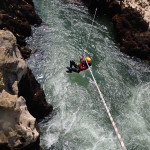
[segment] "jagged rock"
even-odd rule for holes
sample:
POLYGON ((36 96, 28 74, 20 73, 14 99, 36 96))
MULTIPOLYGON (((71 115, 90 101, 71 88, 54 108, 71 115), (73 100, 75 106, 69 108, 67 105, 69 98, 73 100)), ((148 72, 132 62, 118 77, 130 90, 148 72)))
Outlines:
POLYGON ((8 31, 1 30, 0 33, 0 72, 2 73, 2 77, 1 77, 3 80, 1 84, 1 88, 2 87, 4 83, 4 89, 12 94, 18 94, 19 96, 23 96, 26 100, 29 111, 32 115, 38 119, 44 117, 44 116, 49 114, 52 110, 52 106, 46 102, 45 97, 44 91, 41 88, 39 83, 37 82, 30 69, 27 69, 27 66, 20 53, 16 45, 16 39, 12 33, 8 31), (19 95, 18 92, 18 86, 19 88, 19 95))
POLYGON ((38 113, 40 114, 38 118, 40 118, 52 111, 52 106, 47 104, 44 93, 40 86, 35 79, 31 71, 27 67, 23 58, 27 58, 30 56, 31 50, 26 47, 26 43, 25 38, 31 35, 31 25, 36 24, 40 25, 42 21, 39 17, 35 12, 34 7, 32 0, 22 0, 24 1, 16 0, 0 0, 0 29, 4 29, 0 31, 0 150, 20 149, 25 150, 40 150, 39 141, 39 127, 36 122, 34 117, 32 117, 28 111, 25 102, 25 100, 22 96, 29 97, 29 100, 27 100, 28 106, 32 113, 36 116, 38 116, 38 113), (26 91, 22 91, 22 85, 30 89, 23 89, 26 91), (20 87, 18 95, 18 93, 18 83, 20 87), (14 37, 11 32, 16 36, 14 37), (33 104, 31 107, 28 105, 33 104), (43 112, 39 113, 39 111, 40 110, 43 112), (23 93, 21 96, 19 93, 23 93), (27 96, 26 94, 32 94, 27 96), (12 32, 7 31, 8 29, 12 32), (16 37, 17 39, 17 45, 16 42, 16 37), (27 85, 31 84, 31 86, 27 85), (30 109, 35 108, 32 110, 30 109), (31 101, 34 100, 34 102, 31 101))
POLYGON ((36 125, 36 119, 30 115, 30 114, 27 109, 26 105, 25 100, 23 97, 19 97, 16 95, 12 95, 3 90, 1 94, 0 95, 0 149, 19 149, 24 148, 29 145, 31 144, 31 145, 37 141, 39 137, 39 133, 37 132, 36 125))
POLYGON ((135 56, 144 60, 150 60, 150 31, 146 31, 148 32, 136 33, 130 33, 130 32, 125 34, 124 39, 123 37, 121 43, 121 47, 120 49, 122 52, 127 54, 131 56, 135 56))
POLYGON ((14 35, 9 31, 0 30, 0 66, 0 71, 3 77, 4 89, 9 92, 13 94, 18 94, 18 90, 17 83, 18 82, 21 80, 22 76, 26 74, 27 72, 27 66, 20 53, 20 52, 17 47, 16 43, 16 39, 14 35))
POLYGON ((144 20, 141 14, 134 9, 130 8, 127 8, 123 9, 123 10, 121 14, 116 14, 112 19, 112 20, 114 24, 116 29, 117 29, 118 35, 119 37, 123 37, 126 32, 144 32, 148 30, 148 23, 145 21, 144 20))
POLYGON ((150 26, 148 22, 150 22, 149 15, 149 2, 138 4, 138 1, 136 1, 132 0, 130 4, 130 0, 129 0, 125 2, 122 0, 82 0, 87 3, 90 10, 90 11, 94 11, 97 7, 99 10, 97 14, 105 13, 109 15, 111 17, 117 33, 117 38, 120 43, 120 50, 130 56, 135 56, 144 60, 150 60, 150 31, 148 30, 150 26), (146 12, 145 12, 143 7, 145 4, 145 8, 146 12), (139 10, 143 9, 142 10, 142 11, 139 10))
POLYGON ((114 24, 117 31, 118 40, 119 38, 121 43, 121 44, 120 48, 121 52, 128 54, 130 56, 135 56, 144 60, 150 60, 150 31, 148 31, 148 27, 149 27, 148 23, 145 21, 144 20, 141 14, 140 14, 135 10, 131 8, 125 8, 122 12, 121 14, 116 14, 112 19, 114 24))
POLYGON ((32 0, 22 0, 24 1, 16 0, 0 0, 0 29, 10 30, 15 36, 17 39, 17 44, 19 44, 19 50, 21 50, 22 56, 25 58, 29 57, 31 52, 26 46, 25 48, 26 44, 25 39, 26 37, 31 35, 31 25, 38 24, 38 25, 41 24, 42 20, 39 17, 35 12, 34 7, 32 0))
POLYGON ((40 149, 39 144, 39 134, 38 127, 36 124, 36 120, 28 111, 25 100, 22 96, 30 99, 27 99, 27 104, 32 114, 40 118, 48 114, 52 111, 52 106, 47 104, 44 93, 39 84, 35 79, 32 73, 28 68, 17 47, 16 43, 16 39, 14 35, 9 31, 0 30, 0 88, 0 150, 11 149, 15 149, 34 150, 32 149, 38 150, 40 149), (18 83, 20 88, 18 91, 18 83))
POLYGON ((4 85, 2 73, 0 71, 0 90, 1 92, 4 88, 4 85))
POLYGON ((20 52, 17 47, 16 43, 16 39, 14 35, 9 31, 0 30, 0 78, 1 80, 0 85, 2 93, 0 93, 0 145, 0 149, 17 149, 25 147, 31 144, 31 143, 35 143, 39 137, 39 133, 37 131, 35 127, 35 118, 32 117, 29 113, 26 106, 25 101, 23 97, 18 97, 18 83, 21 79, 23 75, 27 74, 27 66, 20 53, 20 52))

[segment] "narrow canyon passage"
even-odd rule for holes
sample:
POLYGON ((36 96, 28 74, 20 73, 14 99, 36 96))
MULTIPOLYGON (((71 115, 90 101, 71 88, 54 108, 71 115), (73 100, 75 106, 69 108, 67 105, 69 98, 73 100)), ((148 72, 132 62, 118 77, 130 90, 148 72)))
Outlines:
MULTIPOLYGON (((77 61, 81 58, 82 50, 85 48, 93 17, 84 5, 79 3, 71 3, 70 1, 54 0, 33 0, 37 11, 44 23, 39 27, 32 27, 33 36, 27 39, 29 46, 33 51, 33 53, 27 61, 35 76, 43 88, 46 94, 47 101, 53 105, 54 109, 53 114, 40 121, 41 133, 41 145, 44 150, 119 150, 120 146, 109 119, 93 82, 89 70, 85 71, 78 74, 74 73, 70 74, 66 74, 66 66, 68 66, 71 59, 77 61)), ((113 26, 106 16, 99 17, 101 18, 96 18, 88 45, 87 49, 87 53, 92 59, 92 70, 107 103, 121 135, 128 150, 149 150, 150 148, 150 92, 150 67, 139 60, 129 57, 119 51, 119 45, 116 41, 114 35, 113 26)))

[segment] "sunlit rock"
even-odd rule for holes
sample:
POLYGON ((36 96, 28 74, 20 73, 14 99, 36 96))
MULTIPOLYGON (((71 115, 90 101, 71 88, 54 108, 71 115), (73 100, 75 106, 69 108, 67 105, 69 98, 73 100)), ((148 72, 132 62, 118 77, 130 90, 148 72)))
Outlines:
POLYGON ((31 146, 30 147, 34 148, 38 146, 39 135, 39 131, 37 131, 36 119, 30 114, 27 108, 25 99, 21 96, 18 97, 18 85, 20 81, 27 73, 27 66, 19 51, 17 47, 16 40, 15 36, 9 31, 0 30, 0 149, 20 149, 31 146), (37 146, 36 144, 37 141, 37 146))
POLYGON ((34 117, 30 115, 30 114, 27 109, 25 101, 23 97, 19 97, 16 95, 12 95, 3 90, 1 94, 0 95, 0 148, 2 144, 5 148, 16 149, 20 149, 25 147, 33 143, 38 139, 39 135, 39 134, 36 129, 36 121, 34 117))
MULTIPOLYGON (((18 94, 18 90, 17 83, 21 80, 22 76, 26 74, 27 70, 27 66, 20 53, 20 52, 17 47, 16 43, 16 39, 14 35, 9 31, 0 30, 0 66, 0 71, 2 75, 1 76, 3 77, 3 81, 2 81, 0 81, 4 83, 4 89, 9 92, 16 94, 18 94)), ((0 79, 2 80, 2 78, 0 79)), ((1 84, 2 86, 2 83, 1 84)))
POLYGON ((97 7, 97 15, 100 14, 98 15, 106 14, 112 18, 112 21, 117 32, 116 37, 120 43, 120 51, 130 56, 134 56, 139 58, 143 60, 147 60, 150 61, 150 10, 150 2, 147 0, 118 0, 112 0, 108 1, 104 0, 82 0, 85 1, 88 5, 88 7, 90 11, 94 13, 97 7))
POLYGON ((31 52, 31 50, 27 47, 26 46, 27 44, 25 40, 26 37, 31 36, 32 31, 31 30, 31 25, 39 25, 43 22, 42 21, 38 15, 35 12, 34 4, 33 4, 32 0, 0 0, 0 29, 5 29, 11 31, 17 39, 17 42, 19 50, 20 50, 23 57, 23 58, 27 58, 30 56, 31 52))

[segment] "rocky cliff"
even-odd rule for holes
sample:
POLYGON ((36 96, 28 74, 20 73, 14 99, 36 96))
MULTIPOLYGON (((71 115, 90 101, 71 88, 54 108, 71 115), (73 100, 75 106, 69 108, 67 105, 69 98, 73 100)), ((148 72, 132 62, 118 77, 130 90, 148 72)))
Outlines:
POLYGON ((124 53, 128 54, 130 56, 135 56, 143 60, 147 60, 150 61, 150 24, 149 26, 150 20, 150 1, 146 0, 138 0, 140 1, 132 0, 82 0, 88 5, 89 11, 94 12, 96 8, 98 8, 98 12, 96 13, 100 15, 105 13, 106 14, 111 18, 117 33, 117 38, 120 43, 120 50, 124 53))
POLYGON ((31 35, 31 25, 39 25, 42 21, 39 17, 35 12, 34 6, 32 0, 0 0, 0 29, 6 30, 10 30, 15 36, 17 38, 17 42, 19 50, 20 50, 23 57, 26 58, 30 56, 31 50, 26 47, 26 43, 25 39, 26 37, 31 35))
POLYGON ((1 94, 0 95, 0 149, 2 150, 13 149, 22 149, 27 147, 31 147, 31 149, 34 149, 36 146, 38 150, 38 144, 34 144, 38 141, 39 137, 39 133, 37 130, 36 124, 36 120, 29 112, 27 108, 25 99, 23 97, 15 95, 10 94, 4 90, 3 90, 1 94))
POLYGON ((38 25, 42 22, 38 15, 35 13, 34 6, 32 0, 0 0, 0 30, 0 48, 0 150, 13 149, 36 150, 40 150, 39 141, 39 128, 36 122, 36 119, 39 119, 50 113, 53 109, 51 105, 46 102, 44 91, 42 89, 32 73, 32 72, 27 66, 24 59, 30 57, 31 50, 26 47, 26 43, 25 39, 27 36, 31 36, 32 32, 31 29, 31 25, 38 25))
POLYGON ((18 96, 19 89, 18 88, 18 84, 24 75, 25 76, 27 73, 27 66, 25 62, 20 53, 19 49, 17 48, 16 39, 14 35, 9 31, 0 30, 0 84, 0 136, 0 149, 19 149, 27 147, 35 144, 39 138, 39 133, 37 130, 36 123, 36 119, 30 114, 26 105, 26 101, 22 96, 18 96))

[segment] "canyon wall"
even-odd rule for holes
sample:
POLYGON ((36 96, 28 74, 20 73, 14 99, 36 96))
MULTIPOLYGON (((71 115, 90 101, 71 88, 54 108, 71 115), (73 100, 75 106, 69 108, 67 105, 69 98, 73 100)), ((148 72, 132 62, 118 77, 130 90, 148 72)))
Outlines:
POLYGON ((116 37, 117 39, 120 43, 120 51, 132 57, 137 57, 143 60, 147 60, 150 61, 150 1, 146 0, 138 0, 140 1, 132 0, 83 0, 87 5, 89 9, 90 12, 94 13, 96 8, 98 9, 97 14, 98 15, 100 16, 106 13, 108 17, 110 17, 113 23, 116 30, 117 35, 116 37))
POLYGON ((29 69, 24 60, 30 56, 31 50, 26 46, 27 44, 25 38, 32 35, 31 25, 35 26, 39 25, 43 22, 35 12, 34 6, 32 0, 1 0, 0 3, 0 149, 3 150, 10 149, 37 150, 41 149, 39 145, 39 139, 40 135, 39 127, 36 120, 43 118, 45 116, 50 114, 53 109, 52 105, 47 103, 46 101, 44 92, 40 85, 36 80, 30 69, 29 69))

